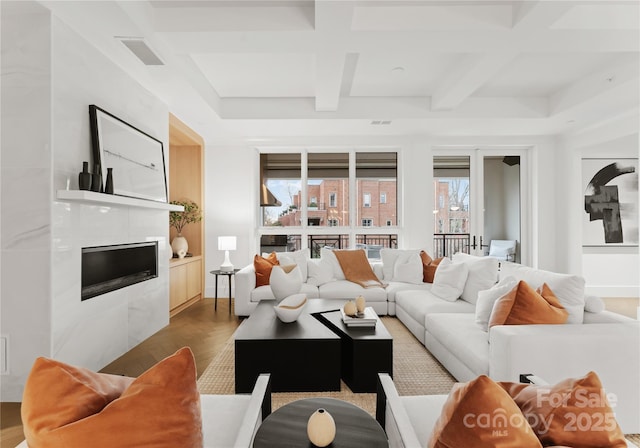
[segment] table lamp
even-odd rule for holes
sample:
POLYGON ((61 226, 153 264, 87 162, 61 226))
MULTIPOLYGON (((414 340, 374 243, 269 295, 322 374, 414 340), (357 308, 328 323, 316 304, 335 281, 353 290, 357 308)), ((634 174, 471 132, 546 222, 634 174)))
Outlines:
POLYGON ((218 250, 225 250, 225 257, 223 262, 220 267, 220 271, 233 271, 234 267, 231 263, 229 257, 229 250, 236 250, 236 236, 218 236, 218 250))

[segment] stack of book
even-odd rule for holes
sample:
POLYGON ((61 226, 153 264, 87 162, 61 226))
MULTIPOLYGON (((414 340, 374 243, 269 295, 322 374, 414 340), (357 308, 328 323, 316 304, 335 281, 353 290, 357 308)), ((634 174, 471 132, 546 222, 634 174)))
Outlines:
POLYGON ((345 324, 349 327, 362 327, 375 328, 378 317, 374 310, 370 307, 366 307, 363 313, 360 313, 355 316, 350 316, 345 314, 343 309, 340 310, 342 315, 342 319, 345 324))

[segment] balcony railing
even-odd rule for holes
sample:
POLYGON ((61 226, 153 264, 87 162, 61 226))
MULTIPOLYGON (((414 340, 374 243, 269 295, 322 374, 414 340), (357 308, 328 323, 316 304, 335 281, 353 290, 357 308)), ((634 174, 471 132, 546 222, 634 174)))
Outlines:
MULTIPOLYGON (((380 257, 380 250, 384 248, 397 248, 397 235, 356 235, 356 248, 362 248, 366 250, 368 258, 376 259, 380 257)), ((338 249, 350 248, 349 235, 308 235, 308 246, 311 250, 311 258, 320 258, 321 247, 330 247, 338 249)))
POLYGON ((441 234, 434 234, 433 246, 434 250, 433 258, 447 257, 451 258, 455 253, 459 252, 470 253, 470 234, 458 234, 445 233, 441 234))

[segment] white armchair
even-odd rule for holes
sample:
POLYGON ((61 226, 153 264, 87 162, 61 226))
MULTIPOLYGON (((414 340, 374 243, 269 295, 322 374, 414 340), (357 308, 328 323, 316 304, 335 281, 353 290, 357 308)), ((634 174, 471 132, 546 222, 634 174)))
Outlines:
POLYGON ((489 252, 489 256, 505 261, 515 261, 516 248, 517 242, 516 240, 491 240, 490 245, 489 252))

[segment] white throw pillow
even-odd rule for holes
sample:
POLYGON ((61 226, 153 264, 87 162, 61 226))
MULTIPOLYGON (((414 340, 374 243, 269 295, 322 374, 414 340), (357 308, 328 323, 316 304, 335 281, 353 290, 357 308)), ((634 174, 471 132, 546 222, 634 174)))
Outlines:
POLYGON ((308 275, 307 263, 310 258, 310 250, 307 248, 292 252, 275 252, 280 265, 286 265, 295 264, 299 267, 303 282, 306 282, 308 275))
POLYGON ((517 280, 524 280, 535 289, 541 287, 543 283, 546 283, 556 296, 561 304, 569 314, 567 321, 570 324, 583 324, 585 303, 584 292, 585 280, 582 276, 567 274, 562 274, 538 269, 514 263, 501 263, 500 278, 512 276, 517 280))
POLYGON ((431 293, 444 300, 453 302, 459 298, 463 291, 469 271, 468 266, 464 263, 452 263, 448 258, 444 258, 440 263, 437 268, 431 290, 431 293))
POLYGON ((323 247, 321 250, 321 259, 329 263, 332 269, 333 273, 333 279, 338 280, 345 280, 345 277, 341 267, 335 255, 331 249, 323 247))
POLYGON ((585 298, 585 305, 584 310, 593 313, 600 313, 605 310, 605 303, 600 297, 592 295, 586 295, 585 298))
POLYGON ((271 271, 269 283, 271 290, 275 298, 279 301, 289 296, 300 292, 302 285, 302 279, 298 265, 291 265, 287 266, 275 265, 271 271), (294 268, 287 273, 285 269, 291 266, 294 268))
POLYGON ((498 299, 508 293, 517 286, 518 282, 512 277, 506 277, 493 287, 479 292, 476 304, 475 315, 475 322, 481 327, 483 331, 488 332, 488 325, 493 306, 498 299))
POLYGON ((423 284, 423 268, 422 261, 418 252, 413 253, 403 253, 398 256, 394 264, 394 271, 392 281, 409 283, 414 284, 423 284))
POLYGON ((495 285, 498 279, 498 259, 491 257, 482 257, 474 256, 464 253, 456 253, 453 257, 453 263, 466 263, 469 269, 469 273, 461 298, 466 301, 472 304, 476 304, 478 296, 478 292, 488 289, 495 285))
POLYGON ((334 280, 333 275, 333 270, 331 266, 328 261, 320 259, 311 259, 308 263, 308 275, 307 284, 315 286, 320 286, 326 283, 328 283, 334 280))
POLYGON ((386 282, 394 281, 395 271, 395 265, 399 257, 403 257, 404 260, 412 255, 417 254, 419 258, 420 251, 415 249, 411 250, 406 250, 383 248, 385 249, 381 249, 381 257, 383 265, 383 280, 386 282))

